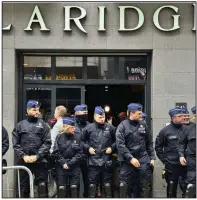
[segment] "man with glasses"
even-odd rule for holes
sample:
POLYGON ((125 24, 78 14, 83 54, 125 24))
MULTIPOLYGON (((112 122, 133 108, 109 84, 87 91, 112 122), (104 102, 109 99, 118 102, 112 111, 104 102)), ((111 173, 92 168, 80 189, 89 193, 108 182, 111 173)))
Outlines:
POLYGON ((183 110, 180 108, 176 107, 176 108, 169 110, 169 114, 171 118, 171 124, 165 127, 161 130, 156 138, 155 145, 155 150, 158 157, 165 166, 165 177, 167 184, 167 197, 170 198, 176 198, 177 192, 177 188, 178 180, 180 176, 184 179, 185 177, 186 172, 186 168, 181 165, 179 161, 178 144, 178 139, 180 135, 184 134, 185 130, 186 132, 186 128, 183 124, 182 126, 183 116, 183 110))
MULTIPOLYGON (((48 174, 47 159, 51 145, 50 129, 46 123, 41 119, 38 118, 40 113, 39 111, 40 107, 39 101, 31 100, 27 102, 27 118, 17 124, 12 133, 13 148, 19 161, 19 165, 27 166, 35 176, 35 183, 38 187, 38 194, 40 198, 46 198, 48 195, 47 180, 48 182, 48 174)), ((28 198, 30 190, 29 181, 29 177, 26 171, 22 170, 21 169, 20 174, 21 198, 28 198)))

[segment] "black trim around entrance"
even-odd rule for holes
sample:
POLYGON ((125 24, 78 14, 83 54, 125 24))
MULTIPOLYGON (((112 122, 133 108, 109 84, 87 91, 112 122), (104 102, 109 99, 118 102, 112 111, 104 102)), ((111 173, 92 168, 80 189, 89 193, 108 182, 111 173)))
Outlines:
MULTIPOLYGON (((18 117, 17 121, 23 120, 23 116, 25 105, 24 95, 25 91, 25 87, 29 86, 38 87, 51 87, 52 91, 51 102, 51 109, 53 110, 55 107, 55 91, 57 87, 74 87, 83 88, 87 85, 133 85, 131 84, 140 85, 145 85, 145 111, 149 117, 148 116, 147 122, 150 128, 152 127, 151 106, 151 64, 152 54, 150 50, 145 52, 141 51, 134 51, 130 52, 121 50, 108 52, 106 51, 83 51, 83 52, 71 50, 70 52, 55 51, 49 50, 25 50, 21 51, 17 50, 18 67, 19 71, 18 72, 18 95, 19 93, 18 100, 18 117), (118 79, 117 74, 119 71, 117 62, 115 62, 114 70, 115 72, 115 79, 107 80, 91 79, 87 79, 87 74, 85 70, 87 70, 87 58, 90 54, 90 56, 107 56, 120 57, 132 55, 147 55, 147 80, 122 80, 118 79), (39 56, 44 56, 51 55, 51 68, 52 72, 51 74, 52 80, 24 80, 23 76, 24 72, 23 63, 24 55, 39 56), (83 66, 82 79, 78 80, 55 80, 55 68, 56 63, 55 59, 59 52, 59 55, 64 54, 64 56, 83 56, 83 66)), ((81 103, 85 103, 85 93, 81 91, 81 103)))

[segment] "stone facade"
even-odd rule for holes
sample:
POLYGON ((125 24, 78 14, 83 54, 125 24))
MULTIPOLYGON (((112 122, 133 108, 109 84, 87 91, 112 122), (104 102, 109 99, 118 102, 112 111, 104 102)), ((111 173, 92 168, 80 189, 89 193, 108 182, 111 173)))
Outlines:
MULTIPOLYGON (((158 133, 165 123, 169 121, 168 110, 175 106, 175 102, 187 102, 189 110, 195 103, 195 31, 192 31, 193 25, 193 8, 192 3, 188 4, 184 3, 180 4, 174 3, 169 4, 179 7, 180 21, 180 29, 172 32, 163 32, 159 30, 154 26, 152 18, 156 9, 164 5, 169 5, 162 3, 139 3, 137 4, 123 3, 44 3, 3 3, 3 28, 11 23, 13 26, 10 32, 3 31, 3 124, 9 132, 10 140, 11 144, 11 134, 17 119, 17 107, 18 103, 17 88, 17 61, 16 50, 30 49, 33 50, 41 49, 62 50, 116 50, 120 52, 123 50, 133 51, 138 50, 152 50, 151 77, 151 90, 152 126, 154 142, 158 133), (143 11, 145 18, 144 25, 138 30, 131 32, 118 32, 119 26, 119 13, 118 6, 123 6, 130 5, 136 6, 143 11), (87 17, 83 21, 83 26, 88 33, 86 34, 80 31, 76 26, 72 25, 72 32, 64 32, 64 11, 63 7, 68 5, 84 7, 87 12, 87 17), (27 26, 35 5, 38 5, 46 25, 50 32, 41 32, 38 26, 34 24, 32 33, 23 31, 27 26), (107 7, 106 21, 106 32, 98 32, 98 10, 97 6, 102 6, 103 5, 107 7)), ((162 164, 157 159, 154 175, 154 197, 166 197, 165 186, 165 181, 161 179, 162 164)), ((169 9, 161 11, 160 20, 161 27, 172 27, 172 15, 175 13, 169 9)), ((128 28, 136 26, 137 17, 136 12, 127 12, 126 16, 128 28)), ((10 149, 6 156, 9 165, 13 165, 13 153, 12 146, 10 144, 10 149)), ((77 12, 72 15, 80 15, 77 12)))

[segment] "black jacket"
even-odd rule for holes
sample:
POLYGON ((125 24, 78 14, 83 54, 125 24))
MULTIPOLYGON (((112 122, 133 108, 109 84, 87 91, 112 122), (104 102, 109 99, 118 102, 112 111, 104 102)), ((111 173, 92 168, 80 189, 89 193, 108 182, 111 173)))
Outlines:
POLYGON ((56 163, 57 163, 63 167, 64 164, 67 164, 69 168, 72 168, 78 165, 81 161, 83 157, 83 152, 81 142, 80 135, 76 134, 72 135, 64 133, 62 133, 57 135, 53 151, 52 155, 55 159, 56 163))
POLYGON ((7 130, 3 127, 2 128, 2 155, 3 157, 8 150, 9 148, 9 139, 7 130))
POLYGON ((124 161, 128 163, 130 163, 130 161, 133 157, 139 160, 140 163, 149 163, 151 159, 152 160, 155 160, 155 156, 152 139, 152 135, 147 126, 145 122, 141 121, 135 121, 127 119, 123 121, 122 121, 117 128, 116 133, 116 144, 118 152, 118 160, 120 161, 124 161))
POLYGON ((76 120, 75 129, 76 127, 75 132, 75 133, 80 135, 81 138, 82 136, 82 134, 85 127, 89 124, 90 124, 87 120, 85 123, 81 123, 81 122, 76 120))
POLYGON ((101 127, 98 123, 94 122, 86 126, 84 130, 83 129, 82 139, 84 142, 83 148, 85 153, 89 156, 89 165, 97 166, 101 166, 105 165, 106 162, 112 159, 112 154, 106 154, 106 150, 109 146, 110 147, 112 148, 112 152, 113 154, 116 150, 115 137, 115 127, 107 123, 103 123, 105 124, 101 127), (89 153, 89 149, 90 147, 94 148, 96 154, 94 155, 90 155, 89 153))
POLYGON ((186 127, 184 126, 186 125, 181 125, 179 126, 172 123, 171 124, 165 127, 160 131, 158 136, 156 137, 155 146, 155 150, 158 157, 164 165, 166 161, 172 164, 179 164, 180 162, 179 163, 178 145, 178 140, 179 136, 183 135, 186 127))
POLYGON ((18 158, 22 160, 25 155, 36 155, 37 157, 37 162, 47 162, 47 156, 49 155, 49 151, 51 146, 51 142, 50 129, 48 125, 41 119, 36 119, 32 120, 31 118, 27 118, 17 124, 12 133, 12 136, 13 148, 18 158))
POLYGON ((184 157, 191 156, 195 158, 196 156, 196 124, 192 123, 188 124, 190 125, 186 125, 186 129, 187 129, 186 131, 179 135, 179 139, 178 148, 180 158, 182 156, 184 157), (186 153, 187 155, 185 155, 186 153))

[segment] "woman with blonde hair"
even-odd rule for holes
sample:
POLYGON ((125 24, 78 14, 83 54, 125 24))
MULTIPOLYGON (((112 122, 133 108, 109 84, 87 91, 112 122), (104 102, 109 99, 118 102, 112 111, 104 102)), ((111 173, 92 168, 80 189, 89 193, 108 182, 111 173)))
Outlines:
POLYGON ((75 123, 76 123, 74 119, 69 117, 65 117, 67 118, 63 118, 63 128, 60 134, 57 135, 56 140, 53 151, 53 155, 55 159, 56 163, 57 184, 58 188, 58 197, 61 198, 69 197, 74 198, 78 198, 79 196, 80 173, 80 163, 82 159, 83 155, 82 148, 81 149, 80 135, 76 134, 75 133, 75 123), (66 187, 69 186, 69 188, 66 187))

